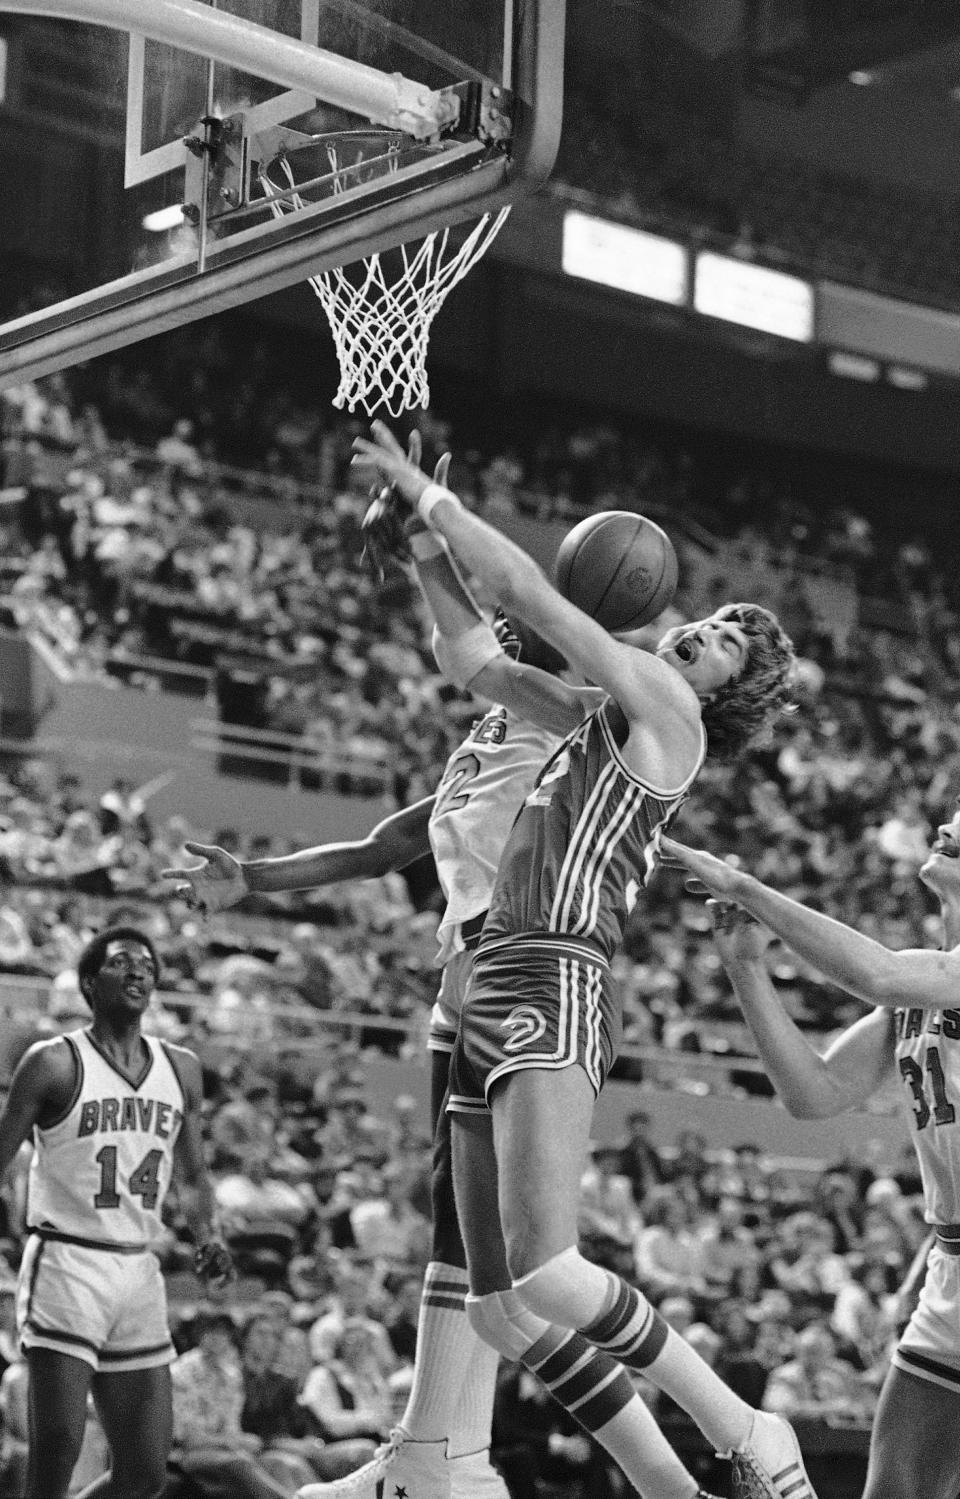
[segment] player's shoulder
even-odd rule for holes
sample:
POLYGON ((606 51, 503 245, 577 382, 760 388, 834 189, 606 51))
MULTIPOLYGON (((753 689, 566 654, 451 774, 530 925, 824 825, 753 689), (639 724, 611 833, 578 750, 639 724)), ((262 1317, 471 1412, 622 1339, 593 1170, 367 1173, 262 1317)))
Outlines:
POLYGON ((192 1096, 197 1097, 202 1091, 202 1068, 198 1055, 189 1048, 157 1037, 157 1044, 169 1061, 189 1101, 192 1096))
POLYGON ((16 1067, 17 1072, 56 1079, 73 1075, 76 1067, 76 1051, 70 1035, 62 1034, 36 1041, 27 1048, 16 1067))
POLYGON ((625 643, 619 643, 621 670, 617 688, 612 693, 628 720, 651 720, 652 712, 665 713, 690 726, 698 726, 701 720, 701 704, 693 688, 673 666, 647 650, 625 643))

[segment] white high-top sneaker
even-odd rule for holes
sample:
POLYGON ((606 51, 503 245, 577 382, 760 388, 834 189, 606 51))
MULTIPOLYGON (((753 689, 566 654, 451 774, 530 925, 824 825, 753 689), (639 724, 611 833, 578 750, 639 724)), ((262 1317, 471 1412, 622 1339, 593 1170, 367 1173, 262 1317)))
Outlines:
POLYGON ((451 1499, 451 1478, 446 1455, 446 1440, 427 1442, 413 1440, 400 1426, 392 1431, 388 1442, 379 1448, 372 1459, 354 1472, 332 1482, 308 1484, 297 1491, 296 1499, 451 1499))

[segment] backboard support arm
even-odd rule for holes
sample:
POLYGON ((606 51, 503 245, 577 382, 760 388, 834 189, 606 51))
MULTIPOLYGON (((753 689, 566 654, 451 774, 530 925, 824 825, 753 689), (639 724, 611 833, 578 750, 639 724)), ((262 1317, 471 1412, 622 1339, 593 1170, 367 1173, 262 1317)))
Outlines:
POLYGON ((206 57, 363 116, 377 124, 404 132, 416 139, 428 139, 456 122, 457 100, 448 90, 436 91, 396 73, 386 74, 375 68, 219 10, 195 0, 47 0, 0 0, 0 11, 82 22, 140 35, 206 57))

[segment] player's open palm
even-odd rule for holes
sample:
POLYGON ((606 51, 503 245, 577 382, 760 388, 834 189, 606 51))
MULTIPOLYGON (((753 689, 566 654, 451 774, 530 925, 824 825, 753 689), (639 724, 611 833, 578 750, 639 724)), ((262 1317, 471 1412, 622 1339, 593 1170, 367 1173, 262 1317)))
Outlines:
MULTIPOLYGON (((667 867, 680 869, 708 893, 722 899, 736 899, 736 892, 742 876, 736 865, 722 860, 703 850, 692 848, 668 837, 663 837, 659 847, 660 861, 667 867)), ((688 881, 687 889, 693 888, 688 881)))
POLYGON ((188 842, 183 846, 188 853, 198 856, 202 862, 198 865, 169 868, 162 870, 162 878, 177 882, 172 893, 184 899, 193 908, 209 914, 232 907, 249 892, 241 864, 223 848, 188 842))
POLYGON ((747 962, 753 962, 762 958, 773 939, 774 934, 742 908, 731 902, 709 899, 706 905, 711 917, 717 949, 724 964, 734 966, 747 962))

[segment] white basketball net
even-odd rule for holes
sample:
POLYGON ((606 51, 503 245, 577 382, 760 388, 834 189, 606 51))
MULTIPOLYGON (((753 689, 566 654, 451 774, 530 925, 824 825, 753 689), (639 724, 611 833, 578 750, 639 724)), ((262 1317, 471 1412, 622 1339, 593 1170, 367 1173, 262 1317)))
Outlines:
MULTIPOLYGON (((308 278, 325 311, 336 346, 341 376, 333 406, 353 412, 360 405, 371 415, 384 406, 394 418, 418 406, 426 410, 430 396, 426 360, 430 330, 434 318, 453 287, 464 278, 489 247, 509 213, 509 206, 484 214, 461 244, 451 249, 449 228, 429 233, 419 246, 400 245, 401 272, 392 284, 377 252, 367 256, 351 268, 352 277, 340 266, 308 278)), ((305 206, 299 194, 274 197, 280 190, 262 173, 260 182, 275 217, 305 206)), ((295 185, 292 170, 285 156, 278 161, 292 189, 295 185)), ((337 166, 335 148, 327 147, 335 173, 337 166)))

